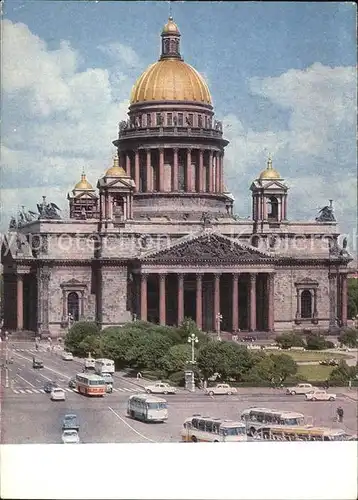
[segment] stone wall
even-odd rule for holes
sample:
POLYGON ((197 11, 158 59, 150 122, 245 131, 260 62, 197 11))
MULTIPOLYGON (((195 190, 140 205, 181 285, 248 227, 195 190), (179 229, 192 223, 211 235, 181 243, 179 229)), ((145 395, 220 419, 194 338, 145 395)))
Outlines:
POLYGON ((122 324, 132 319, 131 313, 128 309, 129 305, 128 294, 128 272, 126 266, 116 267, 103 266, 101 270, 102 280, 102 326, 115 325, 122 324))
POLYGON ((328 268, 315 268, 300 269, 290 268, 278 268, 275 275, 274 286, 275 330, 292 330, 296 329, 301 330, 305 328, 310 329, 324 329, 328 327, 329 321, 329 289, 328 268), (305 279, 318 282, 317 299, 318 325, 315 325, 309 320, 302 321, 300 325, 295 325, 295 320, 297 307, 296 290, 295 283, 305 279))

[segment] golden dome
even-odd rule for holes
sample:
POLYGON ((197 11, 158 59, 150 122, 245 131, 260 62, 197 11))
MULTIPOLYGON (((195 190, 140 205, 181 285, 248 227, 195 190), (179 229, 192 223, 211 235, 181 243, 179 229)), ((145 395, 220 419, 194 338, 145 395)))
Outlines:
POLYGON ((81 180, 75 185, 74 190, 93 190, 93 188, 91 184, 87 181, 85 173, 83 172, 81 175, 81 180))
POLYGON ((178 27, 174 21, 173 22, 173 17, 170 16, 167 23, 165 25, 163 29, 162 34, 175 34, 180 35, 180 33, 178 27))
POLYGON ((159 61, 149 66, 145 72, 139 78, 132 89, 131 100, 131 104, 150 101, 193 101, 208 104, 212 103, 209 89, 203 78, 193 67, 181 60, 176 58, 167 58, 159 61))
POLYGON ((113 164, 113 166, 108 169, 105 174, 106 177, 128 177, 125 171, 119 164, 119 159, 117 155, 114 159, 113 164))
POLYGON ((259 179, 280 179, 281 177, 277 170, 273 169, 272 164, 272 160, 273 159, 269 158, 267 164, 267 168, 260 173, 259 179))

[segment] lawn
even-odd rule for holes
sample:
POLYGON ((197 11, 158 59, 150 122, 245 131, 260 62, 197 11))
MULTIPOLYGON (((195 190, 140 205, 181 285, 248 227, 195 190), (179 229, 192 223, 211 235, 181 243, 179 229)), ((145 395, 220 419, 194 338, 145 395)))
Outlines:
POLYGON ((297 375, 298 377, 303 376, 306 380, 315 382, 316 381, 325 381, 329 378, 331 371, 335 368, 330 366, 314 365, 299 365, 297 375))
MULTIPOLYGON (((302 362, 319 361, 327 359, 335 359, 339 360, 342 359, 346 359, 350 357, 349 355, 342 353, 335 353, 323 351, 300 351, 284 350, 278 351, 272 351, 272 354, 286 354, 290 356, 297 362, 302 362)), ((267 350, 265 351, 269 353, 271 351, 267 350)))

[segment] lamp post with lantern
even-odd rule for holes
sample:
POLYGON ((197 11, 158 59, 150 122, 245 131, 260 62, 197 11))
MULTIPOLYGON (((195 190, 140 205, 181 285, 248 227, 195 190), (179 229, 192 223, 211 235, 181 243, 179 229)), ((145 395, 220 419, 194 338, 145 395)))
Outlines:
POLYGON ((196 333, 191 333, 188 338, 188 343, 192 344, 191 345, 191 360, 190 362, 192 366, 192 370, 186 370, 185 373, 185 388, 192 392, 195 392, 195 382, 194 373, 193 369, 196 362, 195 359, 195 344, 198 343, 198 337, 194 334, 196 333))
POLYGON ((221 341, 221 323, 223 319, 223 317, 221 313, 220 312, 216 314, 216 322, 217 340, 220 341, 221 341))

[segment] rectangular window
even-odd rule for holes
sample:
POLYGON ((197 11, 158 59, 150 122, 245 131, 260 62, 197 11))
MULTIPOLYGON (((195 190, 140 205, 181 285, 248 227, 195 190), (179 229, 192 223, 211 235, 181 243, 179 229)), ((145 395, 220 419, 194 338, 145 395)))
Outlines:
POLYGON ((178 126, 183 126, 183 113, 178 113, 178 126))
POLYGON ((198 117, 198 127, 201 128, 203 127, 203 124, 202 115, 199 114, 198 117))
POLYGON ((161 126, 161 113, 156 113, 156 124, 157 126, 161 126))
POLYGON ((189 113, 187 119, 187 123, 191 128, 193 125, 193 114, 191 113, 189 113))
POLYGON ((173 124, 173 118, 172 113, 167 113, 167 126, 172 126, 173 124))
POLYGON ((151 115, 149 112, 146 116, 147 118, 147 127, 151 127, 152 126, 152 122, 151 115))

